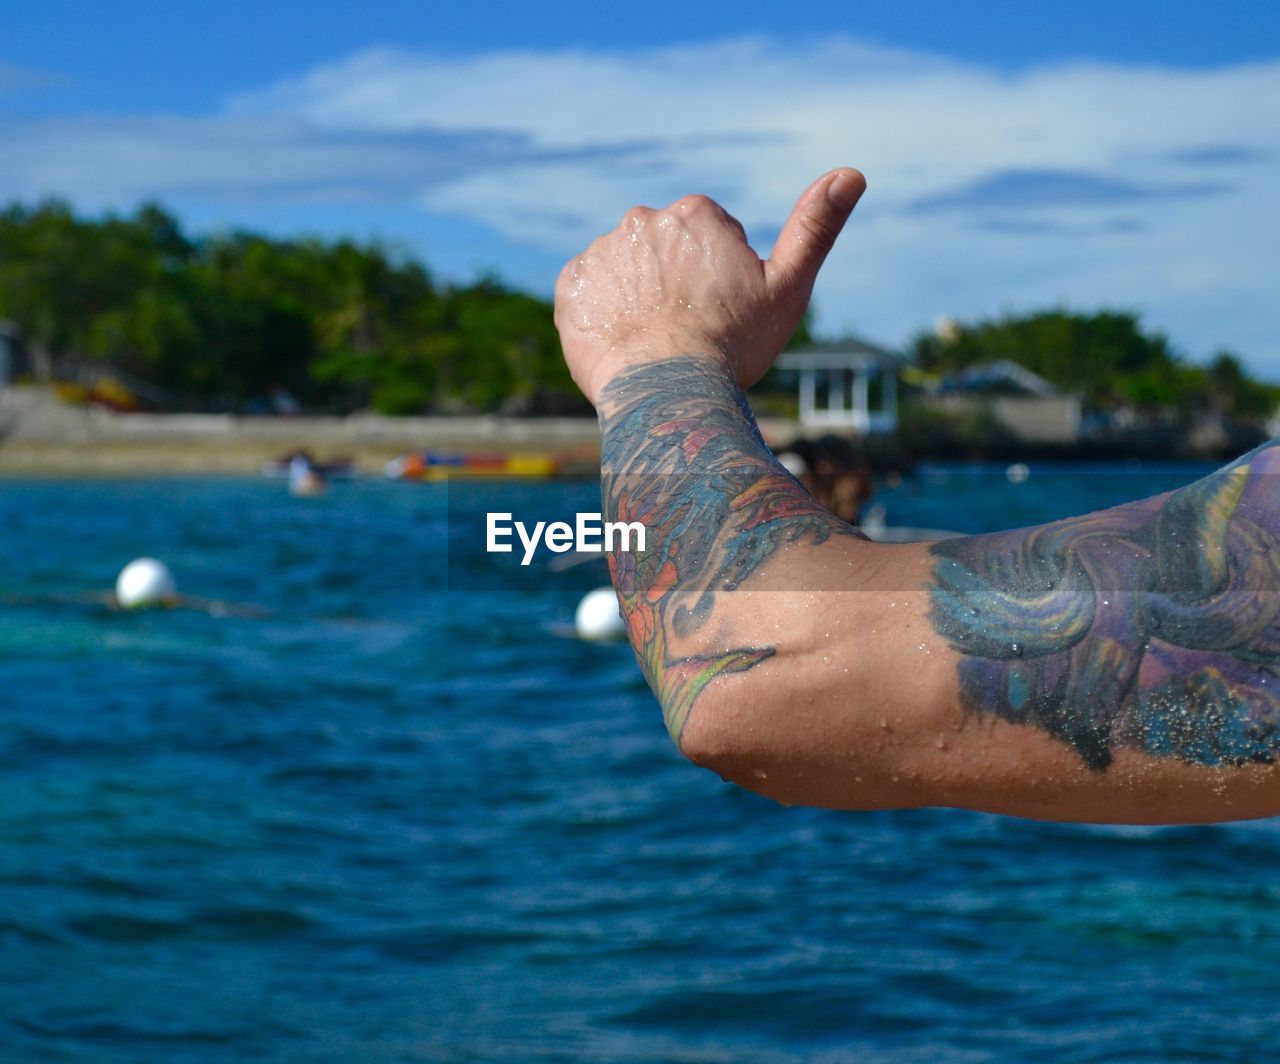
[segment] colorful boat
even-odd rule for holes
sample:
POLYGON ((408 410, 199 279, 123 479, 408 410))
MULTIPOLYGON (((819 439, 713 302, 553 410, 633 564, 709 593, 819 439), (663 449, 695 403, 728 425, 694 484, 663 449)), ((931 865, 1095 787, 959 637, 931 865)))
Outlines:
POLYGON ((385 476, 394 479, 436 481, 452 477, 548 477, 556 475, 560 470, 560 463, 556 456, 543 452, 491 452, 467 454, 454 454, 430 452, 414 452, 392 459, 384 468, 385 476))

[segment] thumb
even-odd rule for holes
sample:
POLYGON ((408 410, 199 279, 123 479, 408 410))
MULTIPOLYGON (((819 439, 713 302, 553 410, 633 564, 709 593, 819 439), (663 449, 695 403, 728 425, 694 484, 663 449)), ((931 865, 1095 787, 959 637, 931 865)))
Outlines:
POLYGON ((840 168, 826 173, 814 182, 802 193, 777 238, 772 254, 765 264, 766 283, 776 290, 792 288, 808 296, 818 272, 850 214, 866 187, 865 177, 856 169, 840 168))

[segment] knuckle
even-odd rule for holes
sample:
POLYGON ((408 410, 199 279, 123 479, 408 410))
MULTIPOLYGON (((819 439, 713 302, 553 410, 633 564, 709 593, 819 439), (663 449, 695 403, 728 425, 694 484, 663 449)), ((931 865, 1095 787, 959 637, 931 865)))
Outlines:
POLYGON ((838 233, 836 229, 823 219, 812 215, 807 215, 801 219, 801 228, 808 239, 823 251, 828 251, 834 246, 838 233))
POLYGON ((553 292, 553 298, 558 310, 560 304, 569 302, 580 289, 589 270, 588 251, 568 260, 557 277, 553 292))
POLYGON ((701 194, 691 194, 680 198, 672 205, 676 209, 687 212, 693 211, 706 212, 711 210, 720 211, 719 206, 710 198, 701 194))
POLYGON ((627 210, 622 217, 622 223, 625 225, 636 225, 643 224, 654 212, 652 209, 642 205, 636 205, 627 210))

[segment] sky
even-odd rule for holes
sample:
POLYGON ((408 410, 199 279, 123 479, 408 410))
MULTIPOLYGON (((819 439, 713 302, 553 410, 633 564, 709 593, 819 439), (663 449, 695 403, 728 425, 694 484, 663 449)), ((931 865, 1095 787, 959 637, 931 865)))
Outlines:
POLYGON ((8 0, 0 53, 0 201, 62 197, 89 214, 159 200, 198 233, 248 227, 277 234, 376 238, 425 261, 440 279, 463 280, 491 271, 517 286, 548 296, 561 265, 637 203, 658 207, 691 191, 712 195, 743 222, 758 252, 766 253, 795 196, 818 174, 840 164, 862 168, 870 187, 815 287, 816 327, 829 336, 849 331, 894 346, 945 317, 967 320, 1052 306, 1134 309, 1193 360, 1229 347, 1257 372, 1280 382, 1280 204, 1280 4, 1241 0, 1214 10, 1202 2, 952 3, 810 3, 472 4, 397 0, 244 2, 8 0))

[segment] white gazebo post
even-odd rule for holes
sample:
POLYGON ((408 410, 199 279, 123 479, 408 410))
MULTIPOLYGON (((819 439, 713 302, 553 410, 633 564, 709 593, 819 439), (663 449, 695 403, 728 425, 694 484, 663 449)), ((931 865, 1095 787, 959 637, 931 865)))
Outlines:
POLYGON ((815 378, 816 372, 812 367, 806 367, 800 371, 800 419, 802 423, 814 421, 816 388, 815 378))
POLYGON ((868 400, 868 370, 864 367, 859 367, 854 373, 854 397, 851 421, 857 431, 864 432, 868 431, 870 423, 868 400))

